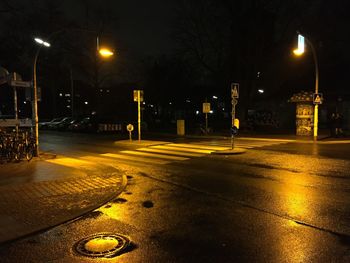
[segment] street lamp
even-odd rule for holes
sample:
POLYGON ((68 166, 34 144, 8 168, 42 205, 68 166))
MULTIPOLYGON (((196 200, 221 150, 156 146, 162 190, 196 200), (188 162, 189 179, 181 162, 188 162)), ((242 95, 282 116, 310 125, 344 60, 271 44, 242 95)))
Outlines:
POLYGON ((34 98, 32 108, 33 108, 32 113, 32 119, 34 120, 35 124, 35 141, 36 143, 35 156, 39 156, 39 141, 38 120, 38 102, 37 81, 37 62, 41 47, 50 47, 50 43, 39 38, 34 38, 35 42, 39 44, 39 46, 35 55, 33 66, 33 89, 34 98))
MULTIPOLYGON (((43 46, 46 47, 50 47, 51 45, 50 43, 40 38, 36 37, 35 36, 34 40, 39 46, 36 53, 34 58, 33 69, 33 88, 34 98, 32 104, 32 119, 34 120, 35 124, 35 141, 36 143, 35 156, 39 156, 39 139, 38 118, 38 100, 37 79, 37 62, 40 51, 43 46)), ((101 48, 100 50, 99 43, 99 39, 100 38, 96 37, 96 50, 102 57, 107 58, 108 58, 114 55, 114 54, 110 49, 106 48, 101 48)), ((57 31, 53 33, 48 37, 50 37, 57 33, 61 32, 62 30, 61 31, 57 31)), ((73 104, 73 93, 72 95, 72 106, 73 104)), ((73 106, 72 109, 73 111, 73 106)))
POLYGON ((47 47, 50 47, 51 46, 50 43, 47 42, 39 38, 34 38, 34 39, 38 44, 43 45, 47 47))
POLYGON ((101 48, 100 50, 99 48, 99 53, 102 57, 107 58, 108 58, 114 55, 114 53, 110 50, 106 48, 101 48))
MULTIPOLYGON (((304 54, 305 48, 305 41, 310 47, 312 52, 315 68, 315 94, 318 94, 319 88, 319 74, 318 61, 316 51, 312 43, 309 39, 304 36, 300 34, 298 34, 298 48, 292 51, 296 56, 300 56, 304 54)), ((314 124, 313 135, 314 141, 317 141, 318 131, 318 103, 314 103, 314 124)))

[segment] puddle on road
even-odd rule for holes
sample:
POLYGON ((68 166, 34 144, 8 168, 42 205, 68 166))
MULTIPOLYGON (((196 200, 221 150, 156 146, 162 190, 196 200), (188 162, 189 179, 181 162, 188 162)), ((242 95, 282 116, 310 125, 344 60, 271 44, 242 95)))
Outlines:
POLYGON ((146 200, 148 201, 144 201, 142 204, 142 206, 146 208, 150 208, 154 207, 154 203, 152 201, 146 200))
POLYGON ((127 200, 123 198, 118 198, 116 199, 110 202, 114 203, 121 204, 128 202, 127 201, 127 200))

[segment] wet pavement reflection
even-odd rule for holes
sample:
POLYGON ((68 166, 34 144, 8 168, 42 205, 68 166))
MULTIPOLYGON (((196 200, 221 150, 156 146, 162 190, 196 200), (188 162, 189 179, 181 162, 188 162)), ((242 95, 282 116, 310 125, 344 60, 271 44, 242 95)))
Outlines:
MULTIPOLYGON (((234 156, 203 156, 171 163, 134 165, 110 160, 109 165, 117 167, 127 175, 128 185, 122 194, 96 210, 72 222, 60 226, 47 232, 11 244, 0 251, 4 258, 10 262, 25 258, 30 261, 39 258, 41 263, 55 260, 59 262, 314 262, 350 262, 350 230, 349 217, 350 213, 349 176, 350 161, 345 158, 325 157, 323 148, 312 144, 289 144, 281 146, 281 152, 276 146, 247 151, 244 155, 234 156), (73 248, 75 243, 89 235, 106 232, 126 235, 132 242, 129 250, 115 258, 94 260, 77 255, 73 248), (60 259, 57 254, 63 255, 60 259)), ((84 153, 81 160, 97 161, 101 158, 84 153)))

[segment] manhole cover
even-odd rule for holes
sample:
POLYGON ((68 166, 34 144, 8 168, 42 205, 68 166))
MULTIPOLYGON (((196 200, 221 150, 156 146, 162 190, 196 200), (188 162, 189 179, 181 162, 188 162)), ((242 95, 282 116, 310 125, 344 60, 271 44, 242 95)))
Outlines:
POLYGON ((75 249, 79 254, 90 257, 105 257, 107 258, 114 257, 121 254, 127 248, 130 243, 130 240, 124 236, 117 234, 101 233, 93 235, 81 240, 75 244, 75 249))

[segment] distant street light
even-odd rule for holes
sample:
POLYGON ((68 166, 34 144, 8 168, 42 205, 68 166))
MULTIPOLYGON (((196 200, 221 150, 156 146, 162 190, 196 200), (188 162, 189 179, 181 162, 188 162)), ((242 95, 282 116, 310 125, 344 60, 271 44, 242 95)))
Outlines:
POLYGON ((47 42, 39 38, 34 38, 34 39, 38 44, 43 45, 47 47, 50 47, 51 46, 50 43, 47 42))
MULTIPOLYGON (((305 46, 304 42, 306 42, 310 47, 312 52, 315 68, 315 94, 318 94, 319 88, 319 74, 318 61, 316 51, 312 43, 309 39, 304 36, 300 34, 298 34, 298 48, 292 51, 295 55, 299 56, 303 55, 305 50, 305 46)), ((317 141, 318 131, 318 105, 316 102, 314 105, 314 129, 313 131, 314 141, 317 141)))
POLYGON ((33 103, 32 118, 34 120, 35 124, 35 141, 36 143, 35 156, 39 156, 39 141, 38 120, 38 102, 37 81, 37 62, 40 51, 42 46, 49 47, 50 47, 50 43, 47 42, 39 38, 34 38, 35 41, 40 45, 38 48, 34 58, 33 69, 33 89, 34 99, 32 103, 33 103))
POLYGON ((258 92, 261 94, 265 93, 264 92, 264 90, 262 89, 258 89, 258 92))

